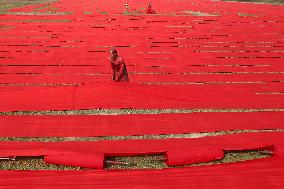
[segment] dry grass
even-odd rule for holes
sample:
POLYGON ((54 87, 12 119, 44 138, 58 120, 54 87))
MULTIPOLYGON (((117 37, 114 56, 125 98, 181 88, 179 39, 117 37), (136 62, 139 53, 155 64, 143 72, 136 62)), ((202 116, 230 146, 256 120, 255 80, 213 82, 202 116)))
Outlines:
MULTIPOLYGON (((164 155, 160 154, 156 155, 138 156, 111 157, 107 157, 106 160, 128 163, 128 165, 114 164, 105 163, 105 169, 156 169, 173 168, 195 166, 206 166, 216 164, 220 164, 238 162, 256 159, 265 158, 271 157, 271 155, 264 154, 263 151, 240 151, 238 152, 226 152, 225 157, 221 160, 212 161, 212 162, 194 164, 182 166, 178 166, 172 167, 167 166, 164 160, 160 160, 164 158, 164 155)), ((43 157, 17 157, 16 160, 0 160, 0 170, 76 170, 85 169, 85 168, 66 166, 60 165, 46 164, 43 159, 43 157)))
POLYGON ((27 6, 36 4, 40 4, 45 3, 53 2, 56 0, 0 0, 0 12, 6 12, 11 9, 27 6))
MULTIPOLYGON (((152 140, 175 138, 196 138, 212 136, 224 135, 240 133, 255 132, 283 132, 284 129, 270 130, 240 130, 228 131, 210 132, 202 133, 180 134, 154 135, 130 136, 118 136, 96 137, 55 137, 41 138, 19 137, 12 137, 0 138, 0 141, 20 141, 29 142, 33 141, 50 142, 77 141, 86 141, 115 140, 131 140, 154 139, 152 140)), ((161 153, 156 155, 141 156, 107 157, 106 160, 109 160, 121 162, 126 162, 130 165, 106 164, 106 169, 155 169, 168 168, 164 161, 158 160, 164 157, 161 153)), ((0 170, 76 170, 81 169, 78 167, 72 167, 52 165, 48 165, 43 161, 42 157, 17 157, 16 161, 0 160, 0 170)), ((263 158, 270 156, 261 152, 263 151, 241 151, 229 152, 231 151, 225 153, 225 158, 221 160, 205 163, 190 165, 193 166, 202 166, 214 164, 230 163, 235 162, 263 158)))
POLYGON ((174 113, 185 113, 206 112, 271 112, 284 111, 284 109, 274 108, 276 109, 136 109, 127 108, 123 109, 99 109, 77 110, 61 110, 39 111, 26 111, 4 112, 0 112, 0 116, 3 115, 116 115, 135 114, 153 114, 174 113))

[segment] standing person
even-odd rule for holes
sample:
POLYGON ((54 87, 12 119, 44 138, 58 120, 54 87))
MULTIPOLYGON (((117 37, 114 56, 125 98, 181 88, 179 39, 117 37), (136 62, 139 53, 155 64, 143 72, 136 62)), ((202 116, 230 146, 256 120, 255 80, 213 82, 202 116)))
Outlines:
POLYGON ((156 14, 156 13, 152 8, 151 3, 149 3, 147 9, 146 10, 146 14, 156 14))
POLYGON ((127 2, 125 5, 125 13, 129 13, 129 9, 128 11, 129 6, 127 2))
POLYGON ((112 80, 116 82, 129 82, 128 74, 127 71, 125 63, 123 58, 119 56, 116 50, 117 49, 111 49, 110 52, 110 61, 111 67, 113 71, 113 73, 112 80))

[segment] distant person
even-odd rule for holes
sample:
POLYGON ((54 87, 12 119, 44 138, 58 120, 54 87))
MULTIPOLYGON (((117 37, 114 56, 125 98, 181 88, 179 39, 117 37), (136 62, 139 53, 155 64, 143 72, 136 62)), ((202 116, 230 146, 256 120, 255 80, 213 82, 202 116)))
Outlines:
POLYGON ((127 71, 125 63, 123 58, 119 56, 116 50, 117 49, 111 49, 110 52, 110 61, 111 67, 113 71, 113 73, 112 80, 116 82, 129 82, 128 74, 127 71))
POLYGON ((151 4, 150 2, 146 10, 146 14, 155 14, 156 13, 152 8, 151 4))
POLYGON ((125 5, 125 13, 129 13, 129 6, 127 2, 125 5))

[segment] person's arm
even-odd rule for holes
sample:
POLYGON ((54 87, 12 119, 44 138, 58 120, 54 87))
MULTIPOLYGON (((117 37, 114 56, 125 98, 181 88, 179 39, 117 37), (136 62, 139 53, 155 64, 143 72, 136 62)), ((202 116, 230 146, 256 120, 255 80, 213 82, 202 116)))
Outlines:
POLYGON ((114 69, 114 65, 115 65, 112 59, 110 58, 109 57, 110 64, 112 69, 114 69))
POLYGON ((110 58, 109 58, 112 71, 112 80, 115 80, 115 70, 114 69, 115 65, 112 59, 110 58))
POLYGON ((121 58, 119 65, 119 70, 117 74, 116 81, 120 81, 123 76, 124 72, 123 74, 125 67, 125 63, 123 58, 121 58))

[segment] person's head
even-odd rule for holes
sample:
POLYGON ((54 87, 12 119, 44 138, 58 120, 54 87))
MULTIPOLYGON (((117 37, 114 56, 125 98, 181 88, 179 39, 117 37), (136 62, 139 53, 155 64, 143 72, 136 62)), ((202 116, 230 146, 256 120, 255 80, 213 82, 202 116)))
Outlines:
POLYGON ((118 57, 117 50, 115 49, 111 49, 110 52, 111 59, 116 59, 118 57))

